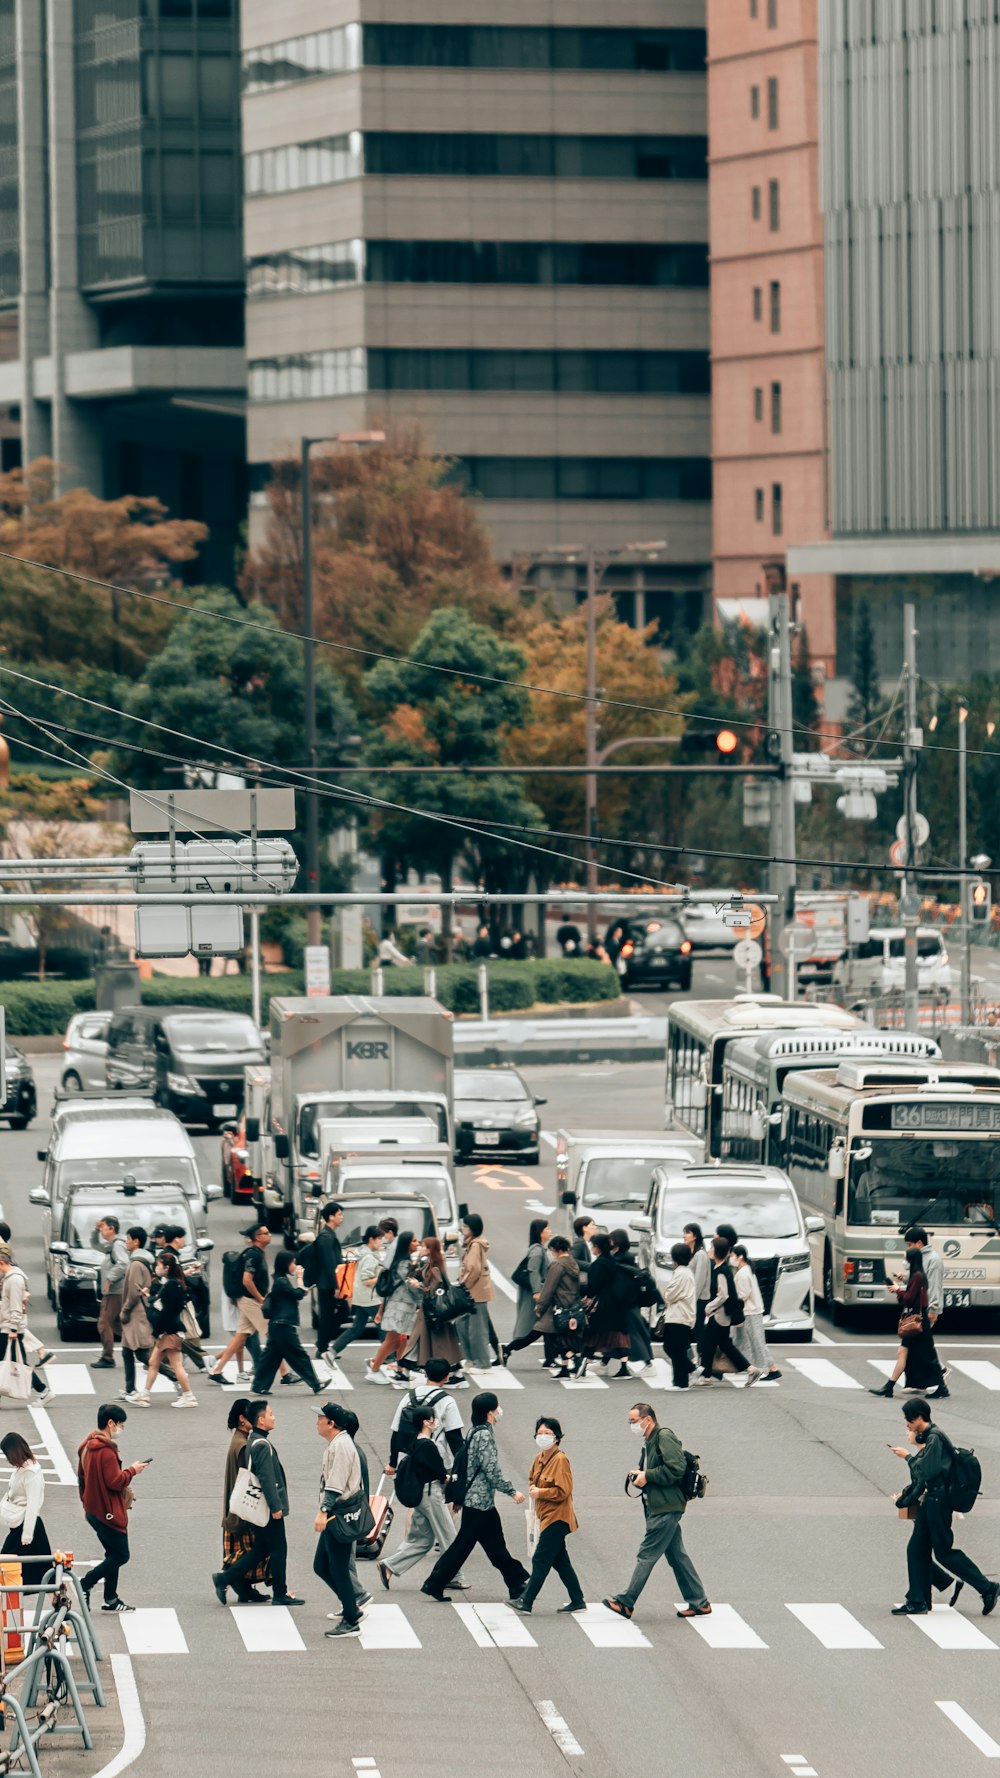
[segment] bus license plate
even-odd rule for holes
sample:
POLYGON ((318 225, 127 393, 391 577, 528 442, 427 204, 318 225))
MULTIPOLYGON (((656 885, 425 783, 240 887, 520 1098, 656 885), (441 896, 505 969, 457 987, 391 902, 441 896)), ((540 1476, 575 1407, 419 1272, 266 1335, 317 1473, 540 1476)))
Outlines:
POLYGON ((971 1291, 967 1289, 946 1289, 943 1294, 943 1309, 962 1309, 971 1307, 971 1291))

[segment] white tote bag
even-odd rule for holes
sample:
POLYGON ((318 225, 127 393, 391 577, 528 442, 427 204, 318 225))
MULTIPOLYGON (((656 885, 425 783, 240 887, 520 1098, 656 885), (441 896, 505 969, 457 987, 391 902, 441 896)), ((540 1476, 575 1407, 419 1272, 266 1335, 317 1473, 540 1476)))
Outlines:
POLYGON ((27 1362, 23 1346, 17 1336, 11 1336, 8 1340, 6 1353, 0 1362, 0 1396, 26 1404, 31 1394, 31 1370, 27 1362))
POLYGON ((264 1496, 259 1479, 249 1466, 249 1445, 247 1451, 247 1466, 239 1469, 229 1500, 229 1510, 239 1518, 259 1528, 263 1528, 269 1521, 270 1509, 264 1496))
POLYGON ((527 1543, 527 1552, 529 1561, 533 1559, 540 1532, 540 1526, 535 1507, 531 1504, 525 1507, 527 1543))

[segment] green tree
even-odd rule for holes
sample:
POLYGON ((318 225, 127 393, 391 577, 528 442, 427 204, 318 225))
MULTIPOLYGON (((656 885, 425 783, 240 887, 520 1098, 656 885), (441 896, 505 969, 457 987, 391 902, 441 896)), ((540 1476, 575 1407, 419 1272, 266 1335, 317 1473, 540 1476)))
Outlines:
MULTIPOLYGON (((462 610, 444 609, 436 612, 414 641, 407 660, 380 663, 366 675, 366 692, 381 714, 381 726, 370 735, 364 756, 374 769, 369 787, 377 796, 448 818, 447 823, 405 813, 378 812, 372 822, 389 879, 408 867, 440 873, 445 891, 452 887, 456 862, 461 858, 477 880, 496 893, 511 888, 518 869, 517 846, 499 836, 495 841, 469 830, 482 823, 510 823, 529 827, 542 825, 542 812, 527 798, 520 778, 512 774, 412 776, 393 774, 392 765, 457 766, 501 764, 506 736, 527 719, 530 695, 515 684, 489 682, 519 680, 525 676, 526 658, 519 647, 501 639, 462 610)), ((445 932, 451 931, 446 908, 445 932)))

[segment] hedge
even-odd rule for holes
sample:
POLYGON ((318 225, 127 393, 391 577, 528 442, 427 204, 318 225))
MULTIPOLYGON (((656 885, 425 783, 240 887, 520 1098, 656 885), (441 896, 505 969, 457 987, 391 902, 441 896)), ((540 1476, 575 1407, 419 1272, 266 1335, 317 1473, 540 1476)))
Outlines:
MULTIPOLYGON (((498 961, 488 964, 491 1014, 528 1009, 533 1006, 613 1000, 620 996, 619 979, 611 967, 585 959, 565 960, 498 961)), ((9 1034, 60 1035, 74 1013, 95 1007, 93 980, 68 983, 12 983, 0 989, 0 1002, 6 1007, 9 1034)), ((216 978, 157 977, 141 984, 141 1000, 146 1004, 169 1006, 177 1003, 249 1013, 251 1006, 251 980, 246 974, 216 978)), ((456 964, 437 968, 437 988, 440 1002, 458 1014, 475 1014, 479 1008, 477 966, 456 964)), ((267 1021, 270 1001, 275 995, 294 995, 303 993, 302 975, 290 971, 264 975, 262 982, 262 1014, 267 1021)), ((384 970, 384 988, 386 995, 409 995, 422 989, 422 971, 397 967, 384 970)), ((334 994, 366 994, 371 991, 369 970, 334 970, 330 987, 334 994)))

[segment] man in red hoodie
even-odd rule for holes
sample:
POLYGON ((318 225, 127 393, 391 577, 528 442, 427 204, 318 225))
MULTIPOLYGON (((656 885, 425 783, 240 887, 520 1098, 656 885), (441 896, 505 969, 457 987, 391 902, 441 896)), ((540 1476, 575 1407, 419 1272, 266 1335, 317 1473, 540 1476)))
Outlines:
POLYGON ((121 1427, 127 1420, 126 1410, 116 1403, 106 1403, 98 1409, 97 1430, 89 1433, 78 1449, 78 1483, 85 1516, 104 1549, 105 1560, 93 1569, 81 1585, 88 1602, 99 1579, 104 1581, 104 1613, 120 1613, 134 1610, 118 1596, 119 1570, 130 1560, 127 1513, 131 1498, 130 1482, 148 1466, 143 1461, 123 1469, 117 1443, 121 1427))

